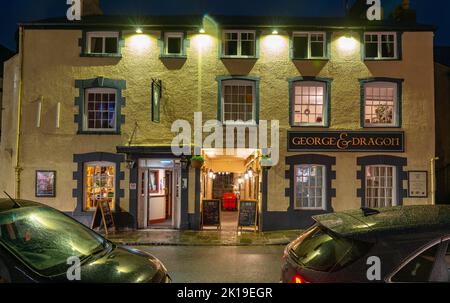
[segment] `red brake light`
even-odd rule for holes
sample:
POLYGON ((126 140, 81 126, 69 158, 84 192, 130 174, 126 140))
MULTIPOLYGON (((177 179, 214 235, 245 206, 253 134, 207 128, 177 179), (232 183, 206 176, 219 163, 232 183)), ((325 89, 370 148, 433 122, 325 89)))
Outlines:
POLYGON ((298 284, 304 284, 309 283, 309 282, 305 280, 302 276, 297 274, 297 276, 296 274, 293 278, 293 283, 298 284))

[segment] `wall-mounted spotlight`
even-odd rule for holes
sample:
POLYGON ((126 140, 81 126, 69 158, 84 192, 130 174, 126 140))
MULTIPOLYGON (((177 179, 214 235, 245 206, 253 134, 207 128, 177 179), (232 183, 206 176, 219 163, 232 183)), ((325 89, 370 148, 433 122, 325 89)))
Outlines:
POLYGON ((204 28, 200 28, 199 31, 200 34, 205 34, 205 32, 206 32, 204 28))
POLYGON ((278 30, 275 29, 272 31, 272 35, 278 35, 279 34, 278 30))
POLYGON ((137 28, 136 30, 136 34, 143 34, 143 32, 142 28, 137 28))

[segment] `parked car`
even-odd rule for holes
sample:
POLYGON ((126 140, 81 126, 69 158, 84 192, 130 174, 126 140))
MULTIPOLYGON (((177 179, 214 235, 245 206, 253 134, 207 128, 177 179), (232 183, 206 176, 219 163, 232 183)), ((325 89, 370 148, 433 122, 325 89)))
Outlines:
POLYGON ((322 215, 314 217, 316 223, 285 249, 281 281, 285 283, 338 283, 399 282, 403 283, 414 282, 450 282, 450 206, 405 206, 385 209, 365 209, 322 215))
POLYGON ((171 280, 164 265, 157 259, 151 255, 141 251, 127 247, 116 245, 68 216, 56 210, 38 203, 29 201, 8 199, 0 199, 0 282, 17 282, 21 283, 36 282, 66 282, 71 281, 86 283, 169 283, 171 280), (79 281, 76 268, 80 269, 79 281), (80 266, 76 266, 78 261, 80 266))

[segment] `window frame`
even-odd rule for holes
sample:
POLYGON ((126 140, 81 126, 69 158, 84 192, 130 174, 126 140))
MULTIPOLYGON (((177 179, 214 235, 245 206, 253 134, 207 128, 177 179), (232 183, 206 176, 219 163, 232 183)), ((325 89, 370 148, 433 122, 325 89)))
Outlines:
POLYGON ((301 80, 296 80, 292 81, 291 96, 291 127, 322 127, 324 128, 329 126, 329 101, 330 103, 329 86, 330 86, 328 82, 315 79, 305 79, 301 80), (296 122, 295 120, 296 112, 295 108, 296 104, 296 87, 301 86, 306 83, 313 83, 322 85, 324 89, 323 93, 322 116, 322 122, 311 123, 307 122, 296 122))
POLYGON ((327 36, 327 32, 319 31, 294 31, 291 36, 292 46, 291 55, 292 53, 292 60, 325 60, 329 59, 328 56, 328 46, 327 48, 328 41, 327 36), (308 44, 307 47, 307 58, 300 58, 295 56, 294 39, 296 37, 302 36, 307 35, 308 44), (323 35, 323 57, 314 57, 311 55, 312 51, 311 47, 312 43, 311 36, 314 35, 323 35))
POLYGON ((380 31, 382 32, 365 32, 363 33, 364 49, 364 60, 372 60, 377 61, 377 60, 381 61, 386 60, 399 60, 400 58, 399 50, 400 48, 398 37, 399 37, 399 33, 395 32, 386 32, 380 31), (383 57, 382 54, 382 36, 385 35, 393 35, 394 37, 394 57, 383 57), (377 46, 377 57, 367 57, 366 46, 366 36, 368 36, 369 35, 375 35, 378 37, 377 46))
POLYGON ((108 161, 90 161, 88 162, 84 162, 82 172, 83 176, 82 181, 83 179, 83 184, 82 188, 83 192, 82 197, 82 211, 87 213, 94 212, 95 212, 95 207, 91 209, 87 209, 86 207, 87 199, 87 168, 89 165, 92 166, 97 166, 97 165, 102 167, 113 166, 114 168, 113 184, 114 192, 114 196, 112 199, 113 203, 113 207, 111 209, 114 213, 115 211, 117 206, 116 205, 116 198, 118 193, 117 190, 116 181, 118 168, 116 163, 108 161))
POLYGON ((116 88, 104 87, 94 87, 90 88, 84 88, 84 97, 83 114, 82 112, 83 118, 83 125, 82 132, 109 133, 116 133, 118 130, 118 118, 119 112, 117 107, 121 105, 118 102, 118 93, 116 88), (93 92, 95 93, 106 94, 110 94, 114 91, 115 99, 115 109, 114 128, 106 128, 108 129, 100 128, 90 128, 88 123, 89 119, 89 111, 88 107, 89 101, 88 94, 93 92))
POLYGON ((120 32, 116 31, 89 31, 91 32, 86 32, 86 55, 101 56, 116 56, 120 55, 120 32), (106 38, 116 38, 117 44, 117 48, 115 53, 106 53, 106 38), (100 53, 92 52, 91 46, 92 48, 91 42, 92 38, 102 38, 102 52, 100 53))
POLYGON ((327 209, 326 202, 327 204, 327 192, 326 188, 327 176, 327 169, 326 165, 320 164, 297 164, 295 165, 294 166, 294 203, 293 207, 295 211, 301 210, 314 211, 326 211, 327 209), (298 168, 303 166, 304 167, 309 167, 310 169, 313 167, 321 167, 322 169, 322 206, 320 207, 307 207, 297 206, 298 191, 297 174, 298 168))
POLYGON ((256 81, 244 79, 227 79, 221 81, 221 94, 220 98, 221 102, 221 120, 224 125, 244 125, 253 126, 257 124, 257 116, 256 112, 257 108, 257 85, 256 81), (244 86, 248 86, 248 84, 251 84, 253 90, 252 111, 252 120, 239 122, 237 121, 225 120, 225 114, 226 116, 225 107, 225 86, 229 85, 231 86, 236 85, 239 83, 244 83, 244 86))
MULTIPOLYGON (((372 207, 367 204, 368 194, 368 185, 367 170, 370 168, 392 168, 392 205, 390 206, 383 206, 386 207, 395 207, 400 205, 400 202, 398 198, 397 187, 397 173, 398 175, 397 167, 393 165, 377 164, 373 164, 375 165, 369 165, 365 166, 365 172, 364 170, 365 178, 364 176, 365 184, 364 182, 365 192, 364 203, 365 207, 372 207)), ((383 187, 378 187, 378 189, 387 189, 387 186, 383 187)), ((379 197, 376 198, 379 199, 379 197)), ((379 177, 381 176, 376 176, 379 177)))
POLYGON ((186 55, 185 52, 184 39, 185 41, 185 35, 183 32, 179 32, 173 31, 175 32, 164 32, 164 46, 163 57, 182 57, 186 55), (169 53, 169 46, 168 42, 169 38, 179 38, 180 42, 180 52, 178 53, 169 53))
MULTIPOLYGON (((222 46, 221 57, 227 59, 240 58, 249 59, 253 59, 257 58, 257 42, 258 44, 257 34, 256 30, 238 30, 228 29, 222 31, 222 46), (254 54, 253 56, 242 55, 242 36, 240 36, 244 33, 250 33, 254 35, 254 46, 253 50, 254 54), (237 43, 237 55, 229 55, 225 54, 225 45, 227 41, 231 41, 225 39, 227 33, 236 33, 238 34, 237 43)), ((250 40, 245 40, 248 41, 252 41, 250 40)))
POLYGON ((400 112, 401 104, 401 90, 400 83, 395 81, 391 81, 380 79, 381 80, 368 81, 362 82, 362 122, 361 120, 363 128, 396 128, 400 127, 401 122, 401 110, 400 112), (366 123, 366 111, 367 99, 366 88, 370 87, 375 88, 391 88, 390 86, 395 89, 393 95, 395 99, 393 107, 393 114, 392 123, 366 123))

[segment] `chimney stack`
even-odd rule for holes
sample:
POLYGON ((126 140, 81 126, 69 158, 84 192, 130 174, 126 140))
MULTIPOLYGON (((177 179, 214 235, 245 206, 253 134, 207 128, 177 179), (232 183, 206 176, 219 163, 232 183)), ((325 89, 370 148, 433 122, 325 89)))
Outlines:
POLYGON ((82 16, 92 16, 103 15, 103 11, 101 9, 100 4, 100 0, 81 0, 82 2, 82 16))
POLYGON ((403 0, 402 2, 402 6, 403 10, 409 10, 410 8, 410 1, 408 0, 403 0))

